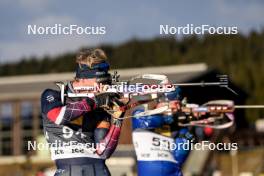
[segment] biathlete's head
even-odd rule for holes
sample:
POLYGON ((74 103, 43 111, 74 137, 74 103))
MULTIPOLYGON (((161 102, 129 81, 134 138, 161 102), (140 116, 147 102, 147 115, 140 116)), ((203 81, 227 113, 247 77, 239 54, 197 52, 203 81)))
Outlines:
POLYGON ((108 71, 110 67, 109 63, 107 61, 107 57, 104 51, 100 49, 86 49, 88 50, 81 51, 77 54, 76 59, 76 63, 77 63, 75 80, 73 82, 73 87, 88 86, 93 86, 96 84, 101 84, 99 83, 106 84, 111 84, 112 78, 108 71))

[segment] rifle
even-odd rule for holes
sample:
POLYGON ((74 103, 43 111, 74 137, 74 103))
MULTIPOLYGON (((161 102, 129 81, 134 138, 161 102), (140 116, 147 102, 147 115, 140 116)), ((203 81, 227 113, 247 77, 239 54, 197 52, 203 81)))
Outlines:
MULTIPOLYGON (((250 108, 264 108, 264 105, 234 105, 233 101, 227 100, 218 100, 214 101, 211 101, 201 106, 195 104, 181 103, 181 107, 177 114, 178 126, 196 126, 205 127, 205 126, 218 129, 227 128, 233 125, 234 121, 233 113, 235 109, 250 108), (203 116, 200 118, 194 116, 195 113, 201 114, 206 113, 208 116, 207 117, 203 116), (221 124, 210 125, 224 120, 228 121, 221 124)), ((120 111, 124 112, 129 109, 131 109, 139 105, 145 104, 151 101, 159 99, 158 92, 143 92, 123 92, 119 90, 111 88, 105 91, 107 93, 114 93, 112 92, 123 94, 121 95, 129 100, 126 104, 120 105, 120 103, 114 102, 112 103, 118 108, 104 107, 104 108, 109 114, 113 115, 116 111, 120 111), (149 95, 151 99, 142 101, 130 101, 136 96, 142 96, 145 95, 149 95)), ((138 79, 155 80, 159 81, 160 86, 161 85, 170 83, 166 75, 150 74, 145 74, 136 76, 127 81, 119 81, 120 74, 119 76, 116 71, 112 77, 113 84, 118 86, 127 85, 127 86, 132 85, 131 82, 138 79)), ((219 81, 215 82, 182 83, 170 84, 172 86, 170 91, 174 90, 178 87, 190 86, 197 87, 217 86, 222 88, 226 88, 233 93, 237 95, 237 93, 228 86, 228 75, 218 75, 219 81)), ((171 113, 171 114, 176 113, 171 111, 170 107, 168 105, 145 111, 133 116, 124 116, 119 119, 132 118, 140 118, 156 114, 171 113)), ((69 92, 65 93, 65 84, 61 83, 56 83, 60 89, 61 93, 61 99, 63 103, 66 97, 94 97, 96 93, 75 93, 69 92)), ((78 91, 83 90, 89 91, 92 90, 91 87, 80 87, 75 89, 78 91)), ((139 83, 139 85, 144 85, 143 83, 139 83)))
MULTIPOLYGON (((232 92, 236 94, 238 94, 236 92, 229 87, 228 86, 228 79, 227 75, 218 75, 219 81, 215 82, 210 82, 188 83, 182 83, 170 84, 167 76, 165 75, 153 74, 145 74, 136 76, 126 81, 125 80, 121 81, 119 80, 120 74, 119 76, 115 71, 112 77, 113 83, 110 89, 105 90, 104 92, 115 93, 120 93, 125 97, 130 99, 134 96, 142 95, 146 94, 150 94, 154 97, 158 97, 154 94, 159 94, 159 90, 157 89, 153 91, 146 91, 144 90, 144 86, 148 86, 150 84, 136 83, 136 86, 140 86, 141 90, 141 92, 129 92, 116 89, 118 88, 114 88, 112 87, 119 86, 134 86, 135 84, 131 84, 131 82, 137 80, 135 79, 155 80, 159 81, 159 85, 163 85, 168 87, 167 88, 165 92, 175 91, 176 87, 183 87, 187 86, 187 87, 191 86, 195 87, 200 86, 200 87, 215 86, 226 88, 232 92)), ((64 102, 64 98, 67 97, 94 97, 97 90, 96 90, 95 86, 83 87, 81 87, 73 88, 77 91, 92 91, 94 92, 85 93, 81 93, 69 92, 65 93, 65 84, 61 82, 56 82, 56 84, 59 88, 61 92, 61 98, 62 102, 64 102)))

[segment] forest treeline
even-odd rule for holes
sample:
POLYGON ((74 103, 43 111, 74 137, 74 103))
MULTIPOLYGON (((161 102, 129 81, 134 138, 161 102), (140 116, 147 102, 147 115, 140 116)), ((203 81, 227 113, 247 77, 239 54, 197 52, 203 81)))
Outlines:
MULTIPOLYGON (((264 31, 260 32, 252 32, 247 35, 206 35, 202 37, 193 35, 178 40, 174 37, 162 38, 157 38, 145 40, 134 39, 119 45, 104 45, 98 46, 106 51, 112 68, 122 68, 137 67, 182 64, 202 62, 206 63, 211 67, 219 69, 222 72, 228 74, 235 83, 240 86, 250 95, 247 101, 248 104, 264 104, 264 31)), ((69 72, 75 69, 75 53, 67 53, 54 57, 45 56, 42 58, 26 58, 16 63, 12 63, 0 65, 0 76, 49 73, 54 72, 69 72)), ((260 117, 264 118, 264 114, 263 110, 256 110, 248 112, 252 120, 256 117, 260 117)))

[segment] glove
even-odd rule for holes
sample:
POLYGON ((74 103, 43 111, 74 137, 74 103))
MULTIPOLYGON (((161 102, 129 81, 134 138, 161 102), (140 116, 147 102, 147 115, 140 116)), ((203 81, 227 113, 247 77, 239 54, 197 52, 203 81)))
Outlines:
POLYGON ((120 98, 120 95, 116 93, 103 93, 96 95, 95 98, 96 107, 110 107, 114 104, 112 103, 119 100, 118 99, 120 98))
POLYGON ((189 132, 187 128, 183 128, 179 130, 179 132, 178 136, 175 140, 176 145, 177 143, 177 148, 173 151, 175 160, 176 160, 179 166, 181 166, 187 158, 190 151, 191 150, 187 150, 182 146, 185 144, 191 145, 191 141, 192 143, 194 139, 194 136, 189 132))
POLYGON ((183 138, 191 142, 195 141, 194 140, 194 138, 193 134, 190 133, 187 128, 183 128, 179 130, 178 138, 179 136, 179 138, 183 138))

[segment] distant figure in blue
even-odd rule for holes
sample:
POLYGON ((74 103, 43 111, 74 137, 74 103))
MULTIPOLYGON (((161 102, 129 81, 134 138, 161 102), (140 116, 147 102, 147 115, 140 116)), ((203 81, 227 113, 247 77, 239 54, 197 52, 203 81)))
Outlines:
MULTIPOLYGON (((173 115, 164 113, 165 114, 159 114, 141 117, 133 117, 132 121, 133 129, 133 142, 135 149, 137 157, 138 176, 182 176, 181 167, 189 154, 189 150, 184 150, 183 147, 175 147, 178 146, 182 146, 178 144, 189 143, 194 137, 190 134, 186 128, 181 128, 177 127, 175 117, 173 115)), ((168 93, 164 93, 164 97, 160 99, 159 104, 158 102, 157 107, 162 106, 162 103, 169 102, 169 106, 176 112, 179 107, 179 103, 181 99, 180 92, 180 88, 176 88, 176 90, 168 93)), ((148 110, 147 104, 136 107, 131 114, 135 115, 141 112, 148 110)))

